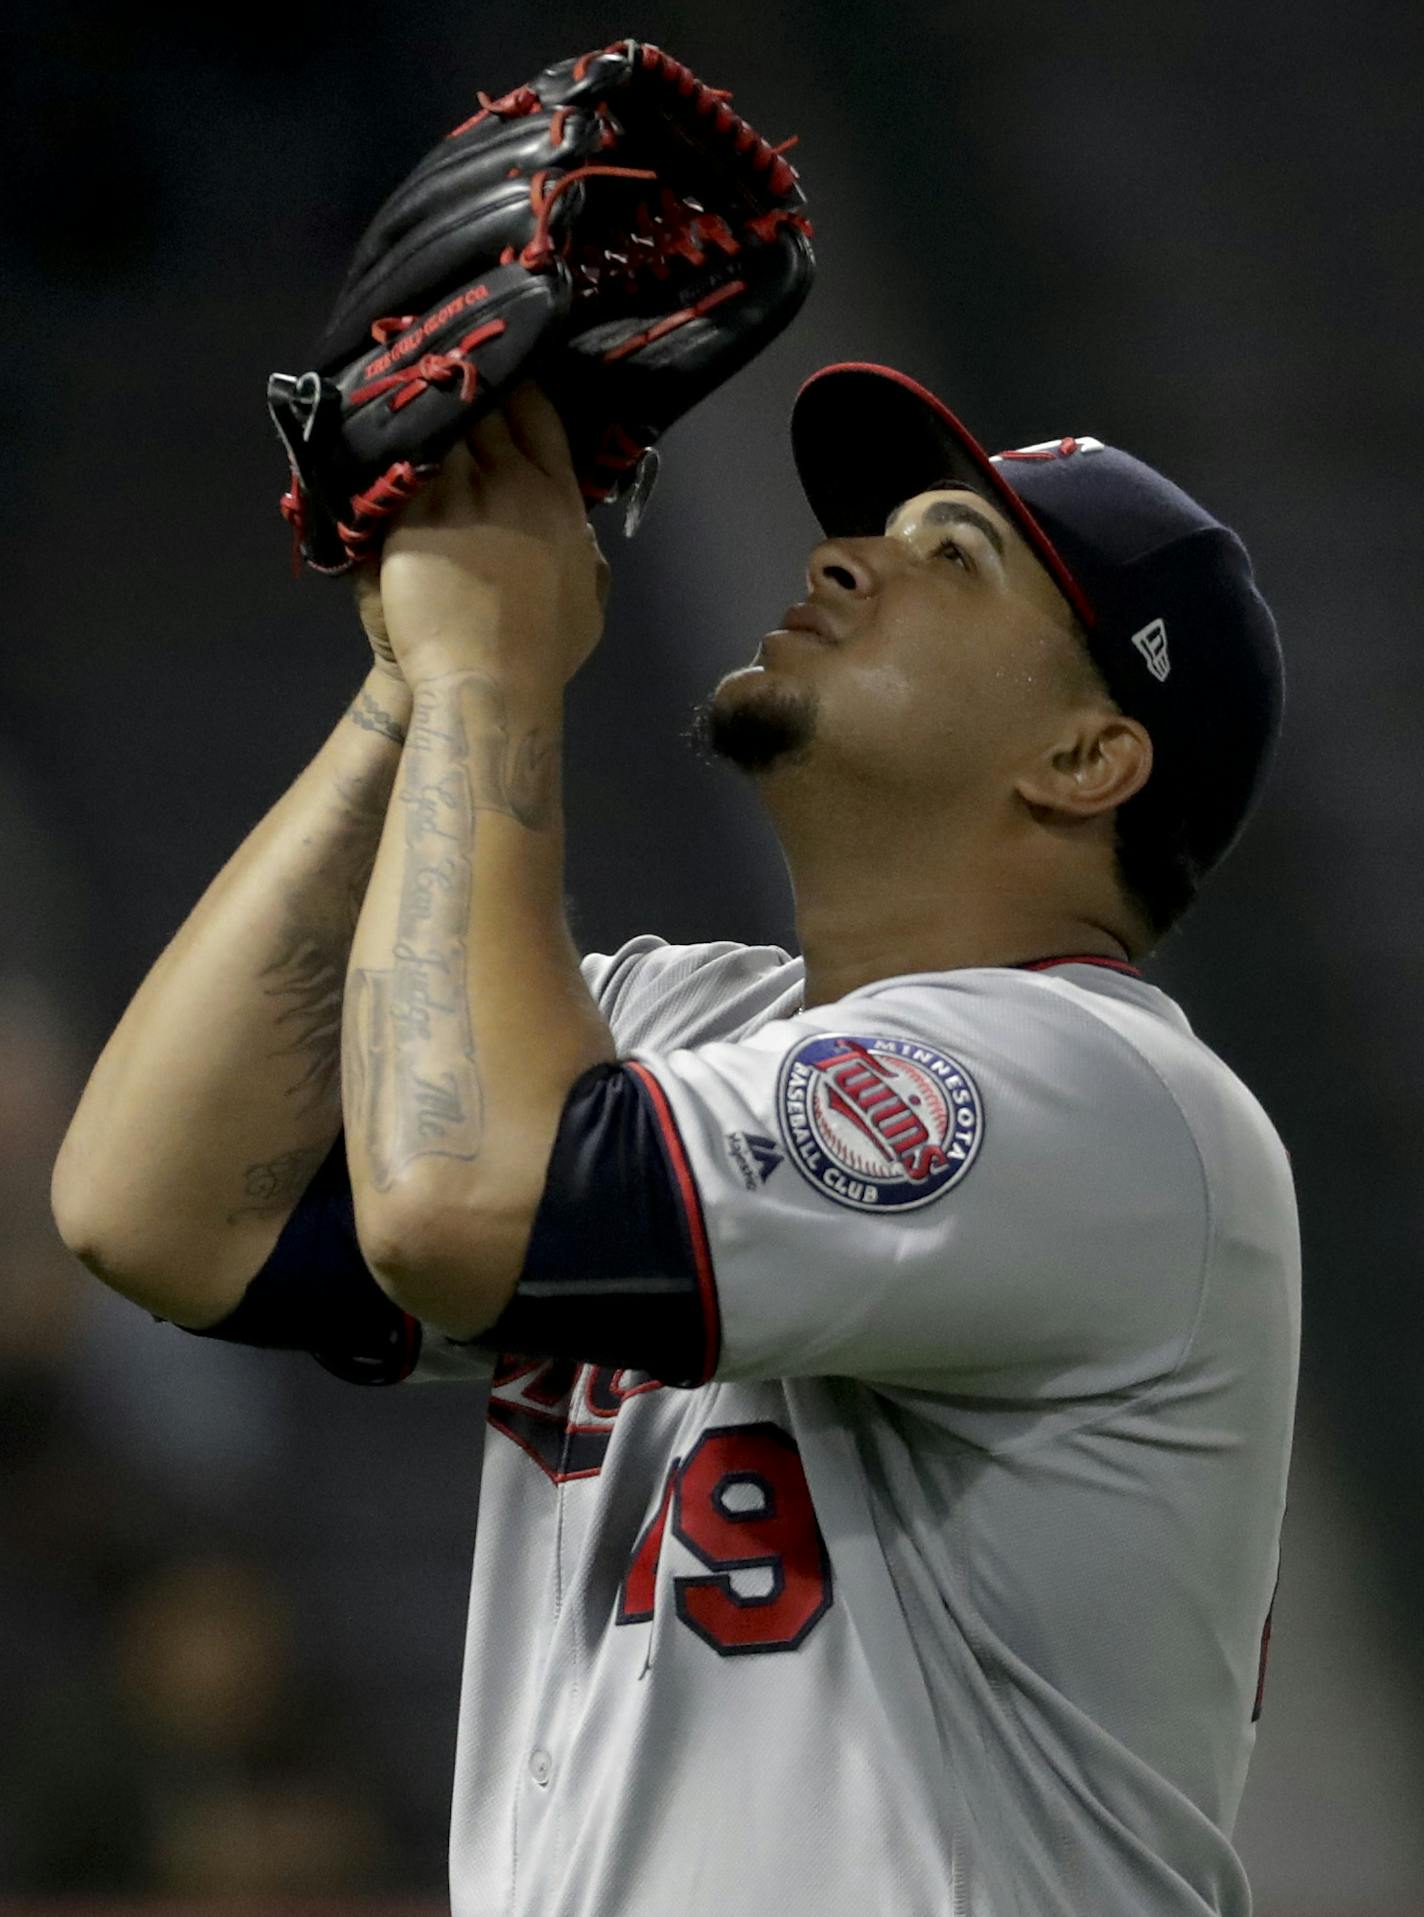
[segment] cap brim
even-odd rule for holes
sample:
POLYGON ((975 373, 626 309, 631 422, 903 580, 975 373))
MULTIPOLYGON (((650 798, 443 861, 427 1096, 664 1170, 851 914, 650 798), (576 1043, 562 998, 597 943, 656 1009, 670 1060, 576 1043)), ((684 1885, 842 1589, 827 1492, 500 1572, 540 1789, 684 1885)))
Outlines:
POLYGON ((847 362, 823 367, 802 385, 792 409, 791 434, 794 459, 809 505, 828 537, 881 537, 890 513, 905 500, 930 489, 962 485, 986 495, 1012 521, 1080 618, 1091 627, 1098 622, 1092 603, 1047 534, 978 441, 943 403, 911 377, 875 363, 847 362))

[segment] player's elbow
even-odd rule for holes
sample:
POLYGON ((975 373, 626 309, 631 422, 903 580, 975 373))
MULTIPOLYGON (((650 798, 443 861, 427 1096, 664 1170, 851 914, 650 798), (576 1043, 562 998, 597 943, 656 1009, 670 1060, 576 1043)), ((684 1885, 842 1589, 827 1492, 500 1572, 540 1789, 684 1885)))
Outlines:
POLYGON ((373 1201, 355 1203, 357 1234, 363 1258, 384 1291, 404 1311, 453 1338, 469 1338, 484 1332, 495 1322, 512 1295, 526 1253, 533 1215, 532 1207, 506 1201, 500 1204, 477 1196, 455 1205, 417 1186, 395 1188, 373 1201))
POLYGON ((63 1247, 87 1272, 119 1295, 166 1318, 172 1303, 172 1287, 162 1274, 140 1216, 132 1206, 123 1211, 104 1196, 99 1180, 84 1166, 69 1139, 65 1139, 50 1175, 50 1213, 63 1247))
POLYGON ((86 1170, 67 1136, 52 1166, 49 1196, 51 1217, 57 1232, 66 1249, 97 1276, 107 1279, 102 1268, 109 1261, 104 1248, 111 1244, 116 1235, 112 1216, 106 1218, 96 1190, 97 1180, 86 1170))
POLYGON ((51 1178, 50 1211, 59 1239, 78 1263, 108 1288, 158 1318, 200 1330, 220 1321, 237 1305, 256 1266, 245 1244, 226 1245, 177 1221, 161 1232, 138 1214, 105 1215, 86 1190, 81 1176, 65 1166, 62 1153, 51 1178))

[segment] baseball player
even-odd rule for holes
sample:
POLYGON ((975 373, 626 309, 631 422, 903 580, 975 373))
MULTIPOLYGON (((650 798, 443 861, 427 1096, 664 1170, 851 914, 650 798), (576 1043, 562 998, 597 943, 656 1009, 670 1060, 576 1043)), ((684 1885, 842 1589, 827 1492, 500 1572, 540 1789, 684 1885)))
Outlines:
POLYGON ((930 392, 889 368, 850 364, 809 379, 791 418, 797 468, 826 537, 810 554, 806 598, 713 693, 702 720, 709 747, 753 776, 781 839, 795 891, 800 954, 727 942, 677 948, 648 933, 579 962, 563 920, 559 734, 565 685, 600 636, 606 581, 553 406, 527 383, 460 446, 391 533, 365 615, 380 657, 348 722, 225 869, 139 992, 96 1068, 55 1169, 55 1214, 72 1249, 150 1312, 208 1336, 309 1351, 351 1381, 484 1380, 488 1406, 454 1794, 450 1876, 455 1917, 643 1917, 886 1912, 901 1917, 1245 1917, 1251 1899, 1230 1837, 1256 1732, 1290 1446, 1298 1344, 1298 1229, 1287 1153, 1258 1103, 1139 965, 1243 827, 1277 734, 1283 682, 1275 630, 1238 538, 1150 466, 1087 437, 989 455, 930 392), (333 1053, 338 970, 345 974, 340 1106, 333 1053))

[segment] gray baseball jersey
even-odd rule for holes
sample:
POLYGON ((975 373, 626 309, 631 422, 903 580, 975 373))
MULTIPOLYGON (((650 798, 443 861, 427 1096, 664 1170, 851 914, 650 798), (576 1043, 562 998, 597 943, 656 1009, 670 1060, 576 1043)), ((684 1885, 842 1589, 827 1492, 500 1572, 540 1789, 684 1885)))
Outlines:
POLYGON ((455 1917, 809 1917, 880 1911, 902 1917, 1131 1917, 1248 1912, 1250 1894, 1230 1839, 1251 1751, 1286 1485, 1298 1351, 1299 1240, 1288 1157, 1262 1108, 1162 992, 1130 972, 1078 961, 891 977, 803 1013, 801 962, 772 947, 673 947, 647 936, 583 965, 620 1047, 660 1108, 704 1222, 698 1269, 721 1325, 711 1382, 685 1389, 605 1366, 499 1358, 429 1337, 416 1377, 491 1375, 454 1793, 451 1885, 455 1917))

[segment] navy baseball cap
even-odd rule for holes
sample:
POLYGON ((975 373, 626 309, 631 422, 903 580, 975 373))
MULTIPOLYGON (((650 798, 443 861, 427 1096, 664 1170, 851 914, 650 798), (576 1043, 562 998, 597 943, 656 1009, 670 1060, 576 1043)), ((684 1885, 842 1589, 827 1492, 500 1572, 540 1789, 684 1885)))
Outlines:
POLYGON ((1178 835, 1201 873, 1225 855, 1239 835, 1261 789, 1281 726, 1284 666, 1275 623, 1256 585, 1241 539, 1173 483, 1135 457, 1087 436, 1068 436, 990 456, 942 402, 910 377, 879 364, 845 363, 821 368, 800 388, 790 421, 794 457, 808 501, 827 536, 881 536, 893 508, 922 491, 963 486, 986 496, 1015 525, 1081 621, 1092 658, 1119 708, 1146 726, 1154 745, 1153 771, 1134 805, 1149 808, 1178 835))

